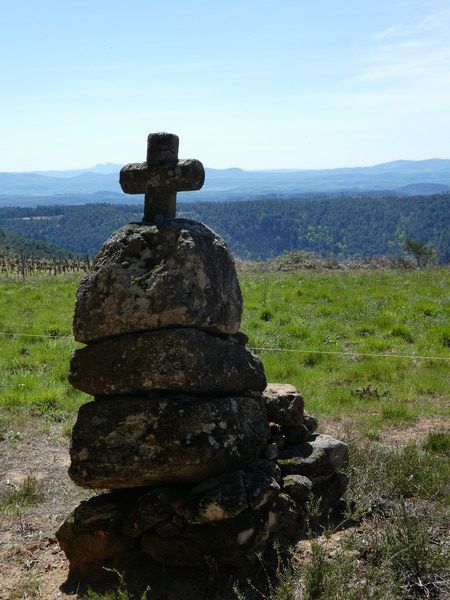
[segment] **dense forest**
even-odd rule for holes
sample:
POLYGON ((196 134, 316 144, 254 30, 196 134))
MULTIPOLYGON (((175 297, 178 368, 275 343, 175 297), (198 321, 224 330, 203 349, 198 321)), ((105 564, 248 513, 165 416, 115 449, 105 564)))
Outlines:
MULTIPOLYGON (((237 256, 249 259, 265 259, 292 250, 304 250, 313 251, 323 256, 333 255, 342 259, 380 255, 400 255, 405 239, 411 238, 425 242, 433 247, 442 263, 450 262, 450 193, 426 196, 403 197, 391 196, 357 196, 317 197, 313 200, 301 197, 279 199, 267 198, 238 202, 204 202, 178 203, 178 216, 203 221, 222 235, 237 256)), ((85 204, 73 206, 43 206, 35 208, 0 208, 0 229, 10 232, 17 232, 28 238, 33 238, 66 248, 72 252, 94 254, 114 230, 129 221, 139 221, 142 216, 142 205, 85 204)))
POLYGON ((58 246, 35 239, 29 239, 18 233, 6 232, 0 229, 0 256, 9 255, 22 255, 26 257, 30 257, 40 259, 63 259, 68 257, 72 254, 65 249, 58 246))

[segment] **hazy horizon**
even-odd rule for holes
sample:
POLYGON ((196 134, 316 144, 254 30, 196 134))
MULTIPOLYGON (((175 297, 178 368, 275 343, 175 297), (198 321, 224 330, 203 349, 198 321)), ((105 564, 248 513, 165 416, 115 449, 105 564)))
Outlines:
MULTIPOLYGON (((217 170, 231 170, 236 169, 248 172, 271 171, 277 172, 290 171, 303 171, 310 170, 314 171, 342 169, 354 169, 375 167, 400 162, 413 162, 417 163, 427 161, 450 161, 450 158, 440 157, 429 157, 427 158, 414 160, 401 158, 390 161, 382 161, 381 163, 338 166, 334 167, 332 166, 324 168, 298 168, 294 167, 288 168, 258 168, 246 169, 238 165, 233 165, 221 167, 217 167, 209 165, 204 165, 206 169, 217 170)), ((33 174, 43 174, 51 172, 84 171, 89 171, 98 167, 106 167, 108 166, 121 168, 127 163, 118 163, 107 161, 105 162, 98 162, 89 166, 77 166, 60 169, 49 168, 49 169, 15 170, 7 171, 2 171, 0 168, 0 173, 33 174)))

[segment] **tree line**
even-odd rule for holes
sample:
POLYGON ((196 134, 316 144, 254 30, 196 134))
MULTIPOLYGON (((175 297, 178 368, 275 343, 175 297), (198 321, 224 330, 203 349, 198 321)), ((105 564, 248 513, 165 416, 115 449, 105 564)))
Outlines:
MULTIPOLYGON (((178 216, 202 221, 222 235, 237 256, 244 259, 263 260, 294 250, 313 252, 325 257, 333 256, 342 259, 377 256, 400 256, 408 239, 431 247, 441 263, 450 263, 450 193, 436 195, 406 197, 388 196, 348 195, 303 197, 275 198, 265 195, 262 199, 230 202, 178 202, 178 216)), ((143 206, 139 205, 88 204, 67 206, 45 206, 34 208, 0 208, 0 228, 9 233, 14 232, 80 254, 95 254, 109 235, 128 221, 141 221, 143 206)))

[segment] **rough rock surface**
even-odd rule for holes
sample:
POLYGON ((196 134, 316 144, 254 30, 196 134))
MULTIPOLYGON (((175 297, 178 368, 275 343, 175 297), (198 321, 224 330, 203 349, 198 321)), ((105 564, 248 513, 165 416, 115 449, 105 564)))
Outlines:
POLYGON ((72 434, 70 477, 82 487, 111 489, 172 483, 199 482, 208 477, 247 466, 256 460, 267 443, 269 430, 263 398, 237 397, 225 397, 202 399, 185 396, 156 398, 152 397, 119 396, 99 399, 81 406, 72 434))
POLYGON ((259 554, 264 551, 268 537, 276 520, 276 515, 266 506, 258 510, 247 509, 234 518, 188 526, 177 535, 169 538, 163 537, 152 531, 145 533, 142 539, 142 548, 155 560, 169 565, 180 566, 192 566, 197 567, 206 566, 211 558, 219 564, 240 567, 248 565, 256 561, 259 554))
POLYGON ((120 527, 123 514, 126 509, 126 504, 115 494, 101 494, 81 503, 65 520, 56 533, 56 537, 62 549, 70 562, 69 581, 93 581, 105 579, 106 572, 103 567, 113 567, 117 558, 132 550, 136 544, 134 540, 123 535, 120 527))
POLYGON ((118 336, 93 343, 74 352, 70 365, 69 382, 75 387, 91 395, 108 395, 132 393, 153 390, 165 390, 192 393, 215 393, 219 392, 236 393, 248 390, 262 390, 267 386, 262 362, 237 341, 225 340, 196 329, 174 328, 143 333, 118 336))
POLYGON ((263 393, 267 408, 269 421, 284 426, 298 426, 303 424, 304 401, 301 395, 294 386, 287 384, 268 384, 263 393))
POLYGON ((305 425, 299 425, 297 426, 287 426, 283 427, 283 433, 285 440, 286 444, 300 444, 306 442, 310 436, 310 433, 305 425))
POLYGON ((318 427, 318 420, 314 415, 305 412, 304 415, 303 419, 303 423, 307 429, 310 434, 311 434, 315 433, 318 427))
POLYGON ((320 434, 314 434, 308 442, 295 446, 291 446, 281 450, 278 462, 282 471, 283 475, 296 474, 305 476, 309 478, 314 482, 328 478, 340 469, 346 466, 348 462, 348 446, 343 442, 328 435, 320 434))
POLYGON ((88 342, 115 335, 171 326, 197 327, 219 333, 232 334, 239 330, 242 306, 242 297, 233 259, 224 241, 210 229, 201 223, 184 219, 169 219, 157 224, 130 223, 112 235, 105 243, 95 259, 91 270, 85 275, 78 290, 74 318, 74 337, 81 342, 88 342))
POLYGON ((297 541, 301 534, 305 531, 306 525, 305 512, 302 506, 298 505, 292 497, 285 493, 281 493, 275 498, 272 509, 272 529, 274 533, 280 534, 288 539, 297 541))
POLYGON ((288 475, 283 478, 283 491, 290 496, 297 502, 304 504, 308 500, 310 496, 312 491, 313 485, 310 479, 304 476, 292 474, 293 475, 288 475))
POLYGON ((186 501, 185 514, 188 523, 195 524, 218 521, 233 518, 248 508, 257 509, 265 505, 274 495, 280 491, 280 487, 273 477, 257 472, 245 472, 240 470, 221 475, 203 482, 191 491, 186 501))
POLYGON ((122 526, 122 531, 127 535, 134 538, 138 537, 148 530, 171 518, 175 514, 180 511, 180 507, 183 507, 188 493, 186 488, 179 486, 170 486, 172 487, 155 488, 144 494, 138 497, 136 501, 124 519, 122 526))

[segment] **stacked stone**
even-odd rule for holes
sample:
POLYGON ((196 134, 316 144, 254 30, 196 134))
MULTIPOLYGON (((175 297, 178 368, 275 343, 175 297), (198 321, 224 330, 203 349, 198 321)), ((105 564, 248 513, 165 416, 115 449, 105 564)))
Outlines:
POLYGON ((321 498, 323 511, 338 501, 347 484, 340 470, 347 462, 347 447, 341 442, 315 432, 317 420, 304 414, 302 397, 293 386, 268 386, 261 361, 246 348, 247 337, 240 331, 242 297, 234 263, 224 241, 204 224, 184 219, 169 218, 125 225, 106 242, 78 289, 74 320, 75 340, 87 344, 72 355, 69 383, 95 398, 81 407, 72 433, 70 477, 83 488, 110 490, 81 503, 59 528, 57 537, 70 562, 69 580, 94 580, 105 575, 104 567, 120 569, 127 556, 137 552, 163 564, 201 567, 210 562, 240 567, 254 562, 275 535, 299 536, 304 528, 305 505, 312 493, 321 498))

